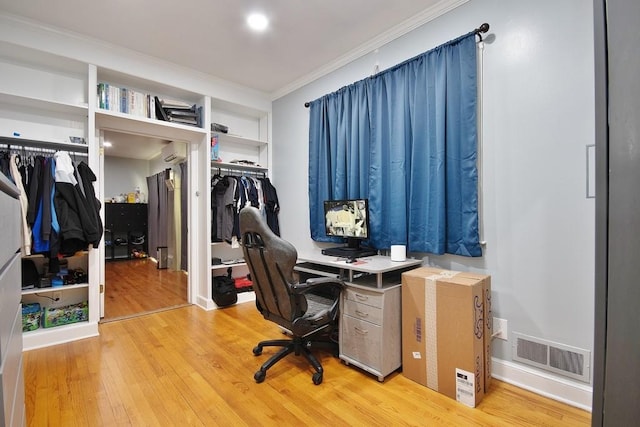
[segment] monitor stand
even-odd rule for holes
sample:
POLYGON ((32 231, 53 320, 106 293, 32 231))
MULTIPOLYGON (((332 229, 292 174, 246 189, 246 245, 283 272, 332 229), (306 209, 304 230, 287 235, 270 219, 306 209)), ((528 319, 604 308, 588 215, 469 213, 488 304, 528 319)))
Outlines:
POLYGON ((353 248, 353 247, 346 246, 344 247, 335 247, 322 249, 322 255, 334 256, 344 258, 360 258, 370 256, 377 255, 377 251, 373 249, 360 247, 353 248))

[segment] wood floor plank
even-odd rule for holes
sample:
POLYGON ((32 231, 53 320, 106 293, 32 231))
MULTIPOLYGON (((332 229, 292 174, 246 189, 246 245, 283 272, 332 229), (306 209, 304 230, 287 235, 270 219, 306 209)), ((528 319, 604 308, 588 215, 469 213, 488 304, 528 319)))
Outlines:
POLYGON ((326 353, 318 352, 325 371, 323 384, 314 386, 310 377, 313 371, 302 357, 289 356, 270 369, 264 383, 256 384, 252 375, 276 349, 265 349, 261 356, 254 356, 251 351, 258 341, 283 336, 278 327, 262 318, 252 302, 206 312, 194 305, 128 319, 100 324, 100 336, 51 347, 28 351, 24 353, 27 421, 29 426, 144 426, 148 425, 215 426, 419 426, 590 426, 590 413, 495 380, 490 391, 477 408, 470 408, 405 378, 401 372, 393 373, 382 383, 372 376, 326 353))
POLYGON ((105 262, 105 301, 104 320, 106 321, 154 311, 187 303, 187 295, 188 277, 184 272, 165 269, 157 269, 157 264, 147 258, 122 261, 105 262))

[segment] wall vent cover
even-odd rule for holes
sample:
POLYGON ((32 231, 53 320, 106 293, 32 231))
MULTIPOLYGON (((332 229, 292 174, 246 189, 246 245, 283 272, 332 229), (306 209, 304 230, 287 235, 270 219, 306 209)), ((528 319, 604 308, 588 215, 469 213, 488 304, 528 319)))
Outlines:
POLYGON ((519 332, 513 332, 514 342, 512 348, 512 356, 513 360, 543 369, 586 382, 590 382, 590 351, 585 350, 518 333, 519 332))

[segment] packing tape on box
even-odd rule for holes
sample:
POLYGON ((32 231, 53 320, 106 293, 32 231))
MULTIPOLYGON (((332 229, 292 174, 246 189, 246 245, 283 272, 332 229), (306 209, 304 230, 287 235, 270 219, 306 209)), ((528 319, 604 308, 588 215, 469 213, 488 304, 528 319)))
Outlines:
POLYGON ((425 288, 425 328, 425 341, 426 345, 425 352, 426 375, 427 387, 435 390, 439 390, 438 385, 437 347, 437 326, 436 281, 439 276, 426 277, 425 288))

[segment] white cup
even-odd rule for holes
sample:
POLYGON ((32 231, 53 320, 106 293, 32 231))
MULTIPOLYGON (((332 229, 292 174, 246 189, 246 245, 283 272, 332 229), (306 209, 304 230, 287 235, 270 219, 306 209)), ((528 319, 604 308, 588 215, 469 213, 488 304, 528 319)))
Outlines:
POLYGON ((391 261, 396 261, 400 262, 406 260, 406 246, 404 245, 391 245, 390 257, 391 261))

